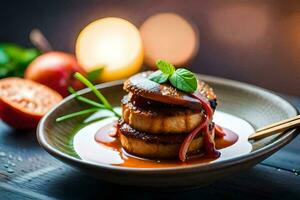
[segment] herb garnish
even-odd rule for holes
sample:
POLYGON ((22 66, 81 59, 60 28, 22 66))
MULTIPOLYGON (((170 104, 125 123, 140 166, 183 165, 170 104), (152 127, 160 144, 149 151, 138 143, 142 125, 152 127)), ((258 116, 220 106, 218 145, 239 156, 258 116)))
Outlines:
POLYGON ((40 55, 40 52, 36 49, 29 48, 24 48, 20 46, 13 44, 5 43, 1 43, 0 46, 0 79, 3 78, 7 77, 14 76, 22 77, 26 68, 36 57, 40 55))
POLYGON ((180 68, 176 70, 175 71, 175 67, 172 64, 162 60, 157 60, 156 64, 159 70, 156 71, 151 74, 150 74, 148 78, 153 81, 159 83, 164 83, 168 81, 176 88, 185 92, 193 92, 197 90, 197 80, 194 74, 190 71, 184 68, 180 68))
MULTIPOLYGON (((176 88, 185 92, 192 92, 196 91, 197 87, 197 80, 194 74, 190 71, 186 69, 182 68, 175 70, 175 67, 167 61, 159 60, 156 63, 158 70, 150 74, 148 78, 153 81, 159 83, 164 83, 168 81, 176 88)), ((120 118, 122 116, 116 112, 107 100, 97 88, 86 78, 81 74, 77 72, 74 77, 80 81, 85 85, 92 90, 92 91, 98 98, 101 101, 99 102, 94 101, 82 96, 75 91, 72 87, 69 87, 69 92, 74 95, 77 100, 83 102, 92 106, 91 108, 65 115, 58 118, 55 120, 58 122, 78 116, 96 112, 101 109, 105 109, 111 111, 116 117, 120 118)))
POLYGON ((58 122, 75 117, 82 115, 88 114, 89 113, 93 113, 98 111, 101 109, 105 109, 111 111, 116 117, 121 118, 120 114, 115 111, 111 105, 98 89, 86 78, 81 74, 77 72, 73 76, 80 81, 89 88, 90 88, 95 95, 99 98, 100 102, 97 102, 89 99, 85 97, 81 96, 71 87, 69 87, 69 92, 74 95, 76 99, 92 106, 91 108, 76 112, 66 115, 60 117, 56 119, 56 122, 58 122))

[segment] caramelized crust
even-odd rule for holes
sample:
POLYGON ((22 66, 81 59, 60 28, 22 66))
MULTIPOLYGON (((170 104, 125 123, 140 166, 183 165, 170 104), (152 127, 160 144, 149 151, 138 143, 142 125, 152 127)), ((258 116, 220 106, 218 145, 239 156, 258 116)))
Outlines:
MULTIPOLYGON (((119 122, 118 132, 120 139, 122 147, 129 153, 143 157, 149 158, 166 159, 178 157, 178 153, 181 145, 186 135, 153 135, 138 131, 128 125, 124 122, 119 122)), ((199 136, 194 139, 188 149, 188 154, 194 154, 202 152, 203 139, 200 133, 199 136)))
POLYGON ((125 96, 122 101, 122 112, 123 120, 127 123, 132 127, 140 131, 143 131, 152 134, 185 134, 191 132, 202 120, 203 116, 203 112, 193 110, 182 107, 169 105, 160 103, 156 103, 152 101, 144 99, 145 100, 139 100, 142 98, 134 96, 136 98, 131 98, 131 100, 128 99, 131 97, 125 96))

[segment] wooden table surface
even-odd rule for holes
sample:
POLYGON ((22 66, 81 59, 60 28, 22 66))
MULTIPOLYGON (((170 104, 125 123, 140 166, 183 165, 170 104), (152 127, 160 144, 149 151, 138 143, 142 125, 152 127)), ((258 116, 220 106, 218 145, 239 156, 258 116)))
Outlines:
MULTIPOLYGON (((300 176, 298 175, 300 170, 300 135, 289 144, 273 155, 273 156, 252 168, 246 171, 238 172, 233 176, 218 181, 211 185, 195 190, 187 191, 165 192, 156 192, 116 185, 100 181, 86 175, 78 171, 72 169, 48 155, 38 144, 36 139, 35 132, 17 132, 0 122, 0 199, 89 199, 94 196, 100 199, 107 199, 110 197, 130 199, 193 199, 191 198, 219 199, 300 199, 300 176)), ((286 98, 300 110, 300 99, 292 97, 286 98)))

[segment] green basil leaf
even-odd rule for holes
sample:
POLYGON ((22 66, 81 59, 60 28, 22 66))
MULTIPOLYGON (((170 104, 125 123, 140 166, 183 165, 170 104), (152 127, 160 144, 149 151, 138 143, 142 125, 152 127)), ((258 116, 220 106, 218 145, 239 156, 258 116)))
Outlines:
POLYGON ((150 74, 148 78, 153 81, 159 83, 163 83, 167 81, 169 76, 169 75, 166 74, 159 70, 156 71, 151 74, 150 74))
POLYGON ((9 60, 9 59, 5 52, 1 47, 0 50, 0 64, 6 64, 9 60))
POLYGON ((185 92, 192 92, 196 91, 197 87, 197 80, 194 74, 190 71, 186 69, 182 68, 178 69, 173 74, 173 75, 169 77, 169 80, 174 87, 185 92))
POLYGON ((104 66, 98 66, 100 67, 96 69, 89 72, 88 71, 87 78, 88 80, 92 82, 95 82, 99 77, 104 68, 104 66))
POLYGON ((27 65, 35 59, 40 54, 38 50, 34 49, 23 49, 19 56, 18 61, 19 59, 19 62, 25 65, 27 65))
POLYGON ((4 67, 3 68, 0 64, 0 78, 5 78, 3 77, 7 76, 8 72, 8 69, 4 67))
POLYGON ((40 53, 37 49, 32 49, 24 48, 20 46, 15 44, 5 43, 0 43, 0 68, 2 68, 0 74, 0 78, 2 78, 12 76, 23 76, 24 72, 26 68, 32 60, 36 58, 40 53))
POLYGON ((170 63, 166 61, 160 60, 159 59, 156 63, 157 66, 159 70, 160 70, 164 73, 168 75, 172 75, 175 71, 175 67, 170 63))

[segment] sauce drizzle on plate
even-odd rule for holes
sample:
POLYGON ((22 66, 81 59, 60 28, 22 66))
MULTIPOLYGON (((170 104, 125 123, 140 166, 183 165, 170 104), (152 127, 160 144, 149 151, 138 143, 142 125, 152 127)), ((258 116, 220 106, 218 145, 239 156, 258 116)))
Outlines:
POLYGON ((196 156, 192 156, 187 159, 186 162, 181 162, 179 159, 175 160, 154 160, 142 158, 129 154, 122 148, 118 138, 115 134, 116 130, 115 124, 116 122, 116 118, 111 118, 91 124, 81 129, 75 136, 73 141, 74 149, 81 158, 93 162, 135 168, 155 168, 174 167, 201 164, 206 164, 248 153, 251 151, 251 144, 247 141, 248 135, 253 132, 253 128, 246 122, 234 116, 217 111, 213 120, 224 127, 231 127, 232 131, 227 128, 223 128, 225 133, 225 137, 216 137, 215 142, 216 148, 221 152, 221 156, 218 158, 213 158, 208 156, 204 156, 200 154, 196 156))
MULTIPOLYGON (((119 165, 130 167, 128 166, 138 166, 143 168, 146 167, 150 167, 152 168, 159 167, 162 165, 180 165, 183 163, 179 160, 157 160, 147 159, 135 156, 128 153, 123 149, 117 136, 117 130, 116 125, 117 121, 114 121, 102 127, 96 132, 95 137, 96 142, 100 145, 104 145, 112 149, 110 150, 118 151, 125 162, 119 165)), ((224 129, 224 137, 216 137, 215 142, 216 148, 219 150, 225 148, 234 144, 238 139, 238 135, 228 129, 224 129)), ((200 154, 198 155, 190 157, 187 162, 191 164, 192 163, 196 164, 197 163, 204 163, 218 158, 207 153, 207 155, 200 154)))

